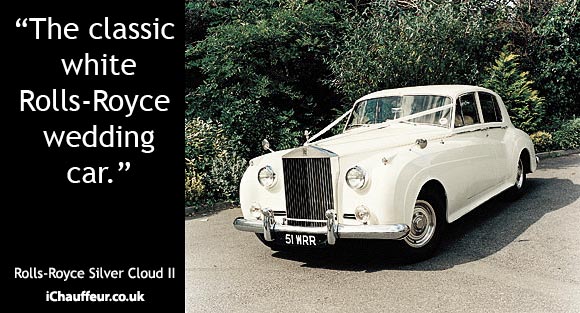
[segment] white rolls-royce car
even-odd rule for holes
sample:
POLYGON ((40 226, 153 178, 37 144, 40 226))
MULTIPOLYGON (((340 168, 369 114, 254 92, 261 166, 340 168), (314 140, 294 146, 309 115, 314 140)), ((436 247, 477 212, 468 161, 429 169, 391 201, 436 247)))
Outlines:
POLYGON ((399 240, 403 250, 416 260, 427 258, 435 252, 447 223, 451 223, 493 197, 505 191, 515 199, 525 190, 526 174, 535 171, 537 164, 534 147, 528 135, 513 126, 500 96, 492 91, 481 87, 460 85, 440 85, 413 87, 378 91, 365 96, 356 101, 352 109, 295 149, 272 152, 266 140, 263 147, 271 152, 251 160, 240 184, 240 203, 243 216, 235 219, 234 225, 237 230, 253 232, 267 245, 277 249, 293 246, 315 246, 334 245, 338 240, 355 239, 374 239, 399 240), (323 139, 318 139, 333 127, 343 127, 342 133, 323 139))

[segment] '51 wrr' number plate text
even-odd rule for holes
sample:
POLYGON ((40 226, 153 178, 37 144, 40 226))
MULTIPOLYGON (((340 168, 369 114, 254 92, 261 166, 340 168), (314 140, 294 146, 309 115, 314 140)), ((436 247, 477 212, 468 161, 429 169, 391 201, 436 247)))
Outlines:
POLYGON ((285 244, 292 245, 317 246, 315 245, 317 245, 316 241, 317 241, 315 236, 313 235, 297 234, 285 234, 285 244))

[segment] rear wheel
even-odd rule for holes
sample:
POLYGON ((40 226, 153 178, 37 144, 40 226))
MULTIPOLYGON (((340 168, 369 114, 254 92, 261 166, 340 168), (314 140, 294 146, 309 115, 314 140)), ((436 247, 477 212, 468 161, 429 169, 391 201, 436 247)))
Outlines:
POLYGON ((403 238, 402 243, 403 249, 405 254, 410 257, 412 262, 420 261, 431 257, 435 252, 441 240, 442 234, 446 225, 446 221, 444 213, 444 205, 441 196, 428 192, 422 192, 419 196, 415 203, 409 233, 403 238))
POLYGON ((525 170, 523 156, 520 156, 517 165, 516 176, 514 184, 508 191, 507 194, 509 200, 516 200, 520 197, 525 193, 525 189, 527 185, 526 182, 526 172, 525 170))

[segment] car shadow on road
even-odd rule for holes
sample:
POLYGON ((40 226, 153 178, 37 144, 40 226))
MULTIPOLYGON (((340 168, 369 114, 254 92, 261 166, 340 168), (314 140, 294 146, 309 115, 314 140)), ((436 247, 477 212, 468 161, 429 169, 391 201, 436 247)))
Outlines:
POLYGON ((433 258, 409 265, 407 260, 401 257, 399 242, 388 242, 369 240, 343 241, 330 249, 305 250, 273 253, 274 257, 303 262, 304 267, 322 268, 338 270, 372 272, 387 270, 403 270, 434 271, 443 270, 462 264, 482 259, 497 252, 513 242, 524 243, 529 240, 520 236, 532 225, 546 214, 560 209, 580 198, 580 186, 567 179, 547 178, 528 179, 528 189, 526 195, 514 202, 508 202, 502 194, 489 201, 455 222, 450 224, 437 253, 433 258))

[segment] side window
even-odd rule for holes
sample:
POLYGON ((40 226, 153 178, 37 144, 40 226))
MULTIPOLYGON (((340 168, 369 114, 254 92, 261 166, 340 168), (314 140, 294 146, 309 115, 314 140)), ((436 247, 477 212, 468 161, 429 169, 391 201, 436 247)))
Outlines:
POLYGON ((484 122, 501 122, 502 120, 501 112, 498 105, 496 98, 491 94, 487 93, 479 92, 479 98, 483 115, 484 122))
POLYGON ((458 99, 456 104, 455 123, 455 128, 459 127, 471 125, 475 124, 480 123, 479 117, 477 109, 477 105, 475 99, 475 93, 471 93, 462 96, 458 99))

